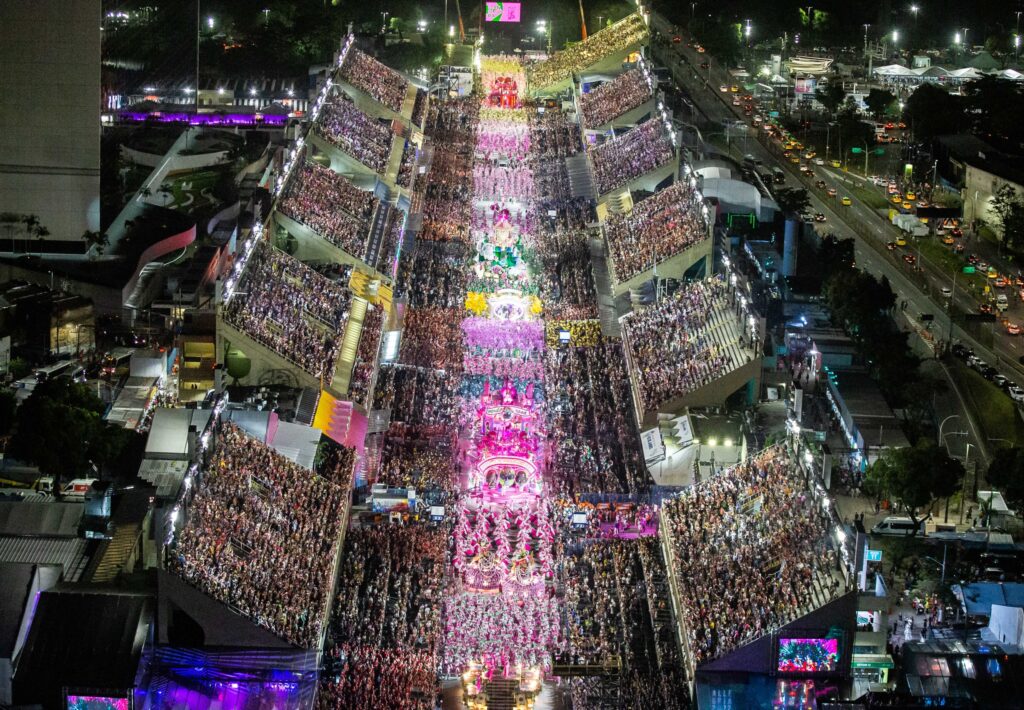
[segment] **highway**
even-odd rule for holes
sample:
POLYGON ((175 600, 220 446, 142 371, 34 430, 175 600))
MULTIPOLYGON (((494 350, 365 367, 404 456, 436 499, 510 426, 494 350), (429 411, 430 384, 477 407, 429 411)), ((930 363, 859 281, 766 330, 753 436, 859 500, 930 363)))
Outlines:
MULTIPOLYGON (((941 293, 942 287, 953 287, 952 279, 926 259, 918 259, 925 272, 915 271, 901 259, 906 250, 887 251, 885 245, 902 233, 882 216, 846 189, 856 177, 838 170, 815 165, 813 178, 805 179, 794 166, 766 147, 764 142, 770 139, 750 125, 739 109, 731 105, 732 94, 720 93, 719 86, 737 83, 714 58, 689 46, 685 34, 682 42, 655 46, 655 54, 667 65, 666 53, 676 61, 673 74, 685 90, 696 109, 714 126, 723 126, 726 121, 743 123, 747 133, 744 150, 769 168, 780 167, 787 176, 787 185, 805 187, 811 199, 811 211, 824 213, 828 221, 819 230, 855 240, 857 263, 874 273, 887 276, 900 300, 907 301, 907 315, 934 314, 933 329, 936 339, 948 340, 950 336, 971 346, 977 354, 1019 384, 1024 381, 1024 367, 1017 359, 1024 353, 1024 346, 1019 337, 1010 336, 996 322, 992 348, 987 348, 950 320, 941 293), (837 197, 830 198, 813 184, 818 178, 837 189, 837 197), (841 206, 840 199, 843 195, 851 198, 851 206, 841 206), (699 69, 702 61, 710 63, 708 70, 699 69)), ((968 313, 977 313, 977 301, 959 282, 954 295, 956 308, 968 313)), ((666 37, 673 37, 674 27, 657 13, 652 13, 652 27, 666 37)), ((1007 314, 1019 323, 1024 317, 1021 307, 1013 306, 1007 314)))
MULTIPOLYGON (((795 166, 767 148, 758 138, 756 129, 747 125, 748 134, 744 152, 761 161, 766 168, 779 167, 787 174, 787 185, 805 187, 810 198, 812 212, 822 212, 827 220, 819 229, 843 239, 854 239, 856 264, 870 273, 887 277, 899 301, 906 301, 905 315, 907 323, 920 326, 920 314, 933 314, 932 329, 934 339, 958 339, 970 345, 977 354, 1015 381, 1024 382, 1024 371, 1016 362, 1021 351, 1013 338, 1004 334, 996 335, 994 352, 983 347, 950 320, 948 312, 931 298, 930 293, 941 298, 941 287, 953 285, 948 277, 938 276, 930 269, 915 272, 902 259, 905 249, 889 251, 884 244, 895 239, 896 233, 875 211, 844 189, 855 178, 842 172, 815 165, 815 177, 805 181, 795 166), (834 199, 812 184, 819 178, 838 190, 834 199), (839 199, 845 195, 851 198, 851 206, 842 206, 839 199)), ((685 90, 695 109, 712 125, 722 126, 724 121, 745 120, 731 104, 732 94, 720 93, 719 86, 735 83, 712 58, 688 47, 684 42, 656 47, 657 55, 665 65, 665 49, 671 51, 682 64, 673 74, 685 90), (709 61, 710 71, 699 69, 700 61, 709 61)), ((940 421, 952 416, 943 430, 944 443, 951 454, 963 459, 970 443, 970 458, 978 462, 982 473, 990 457, 990 449, 946 366, 934 359, 921 365, 924 373, 947 381, 948 391, 935 393, 933 404, 940 421)), ((967 312, 976 312, 976 301, 958 285, 954 295, 956 306, 967 312)), ((656 13, 652 13, 652 26, 671 39, 673 27, 656 13)), ((933 353, 925 351, 925 341, 914 337, 919 354, 927 357, 933 353)))

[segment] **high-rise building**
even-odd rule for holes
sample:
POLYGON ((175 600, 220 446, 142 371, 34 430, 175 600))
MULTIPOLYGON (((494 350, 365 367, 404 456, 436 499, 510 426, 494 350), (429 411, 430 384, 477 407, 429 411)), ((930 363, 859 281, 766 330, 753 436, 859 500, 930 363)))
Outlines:
POLYGON ((7 250, 12 241, 16 251, 46 251, 37 239, 40 231, 28 228, 22 218, 35 215, 39 225, 49 231, 46 240, 67 242, 69 252, 73 242, 82 242, 83 231, 99 229, 100 198, 101 0, 35 0, 0 2, 0 246, 7 250))

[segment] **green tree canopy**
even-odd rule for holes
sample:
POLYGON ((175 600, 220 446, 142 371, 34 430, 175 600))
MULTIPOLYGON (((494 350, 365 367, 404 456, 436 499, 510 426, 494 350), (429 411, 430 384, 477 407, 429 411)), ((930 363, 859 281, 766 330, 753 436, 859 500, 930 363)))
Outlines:
POLYGON ((996 451, 989 465, 986 477, 990 484, 1002 493, 1004 499, 1010 508, 1015 511, 1024 511, 1024 448, 1013 447, 1011 448, 1001 448, 996 451))
POLYGON ((920 140, 927 140, 939 135, 959 132, 966 123, 964 108, 962 102, 943 88, 934 85, 930 83, 924 83, 908 98, 904 107, 904 119, 913 131, 915 137, 920 140))
POLYGON ((991 201, 991 211, 995 215, 996 225, 1004 242, 1011 248, 1016 250, 1024 247, 1024 201, 1013 186, 1004 184, 997 189, 991 201))
POLYGON ((17 412, 15 434, 11 443, 12 454, 17 458, 37 465, 42 473, 60 478, 70 478, 88 471, 91 463, 97 463, 93 449, 106 425, 101 418, 105 406, 87 385, 72 382, 69 378, 55 378, 38 384, 32 394, 22 403, 17 412))
POLYGON ((775 200, 783 214, 787 216, 800 214, 809 209, 810 201, 808 193, 806 189, 798 188, 790 188, 782 187, 775 191, 775 200))
POLYGON ((815 99, 824 106, 830 116, 835 114, 846 98, 846 93, 841 84, 837 81, 833 81, 824 86, 819 86, 815 92, 815 99))
POLYGON ((869 112, 875 120, 880 120, 886 113, 896 100, 895 94, 885 89, 872 88, 864 100, 869 112))
POLYGON ((965 472, 961 463, 951 457, 929 440, 923 439, 915 446, 890 450, 868 468, 864 488, 876 497, 889 499, 916 524, 911 535, 916 534, 919 522, 924 519, 936 501, 950 496, 959 490, 965 472))

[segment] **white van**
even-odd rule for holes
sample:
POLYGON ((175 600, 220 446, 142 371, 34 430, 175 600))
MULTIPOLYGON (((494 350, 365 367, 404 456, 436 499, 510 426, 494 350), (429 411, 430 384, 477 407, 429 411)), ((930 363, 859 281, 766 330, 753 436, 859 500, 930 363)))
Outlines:
MULTIPOLYGON (((887 536, 910 536, 914 531, 914 525, 912 520, 908 517, 898 517, 888 516, 872 527, 870 531, 872 535, 887 536)), ((925 520, 920 520, 917 529, 917 534, 923 537, 925 532, 925 520)))
POLYGON ((998 311, 1002 312, 1007 310, 1009 306, 1008 298, 1005 294, 1001 293, 996 296, 996 307, 998 311))

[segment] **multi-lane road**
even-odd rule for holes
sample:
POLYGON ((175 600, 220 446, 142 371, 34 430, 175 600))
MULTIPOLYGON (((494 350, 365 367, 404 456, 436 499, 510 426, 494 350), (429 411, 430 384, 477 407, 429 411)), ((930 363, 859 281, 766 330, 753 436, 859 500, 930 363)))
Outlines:
MULTIPOLYGON (((942 289, 954 287, 951 277, 924 259, 918 259, 924 271, 913 271, 903 260, 904 248, 889 252, 884 245, 900 236, 900 232, 886 221, 885 217, 858 199, 848 188, 858 178, 842 171, 815 165, 813 179, 805 179, 791 163, 784 161, 763 142, 771 139, 759 135, 738 107, 731 105, 732 94, 720 93, 719 86, 737 83, 714 58, 705 53, 698 53, 683 37, 683 42, 662 44, 655 51, 665 64, 675 64, 672 73, 687 92, 693 105, 709 123, 718 126, 741 121, 745 124, 744 152, 751 155, 765 166, 781 168, 787 176, 787 183, 805 186, 811 199, 811 211, 825 213, 827 220, 824 229, 840 238, 855 239, 857 262, 874 273, 886 275, 901 301, 905 301, 907 315, 933 314, 932 328, 936 340, 960 340, 970 345, 979 355, 1018 383, 1024 382, 1024 367, 1017 359, 1024 354, 1024 344, 1019 337, 1008 336, 998 323, 993 324, 993 347, 986 347, 950 320, 946 299, 941 296, 942 289), (837 196, 833 199, 813 184, 820 179, 837 189, 837 196), (842 196, 850 196, 851 204, 844 207, 840 202, 842 196), (708 69, 700 69, 701 62, 708 62, 708 69)), ((977 302, 961 283, 957 283, 953 299, 957 308, 968 313, 977 313, 977 302)), ((658 14, 652 13, 652 27, 664 37, 673 38, 674 27, 658 14)), ((1013 305, 1007 315, 1016 323, 1024 319, 1024 309, 1013 305)), ((918 254, 909 246, 909 253, 918 254)))
MULTIPOLYGON (((811 203, 811 211, 826 215, 823 231, 854 240, 856 264, 869 272, 887 277, 899 301, 906 302, 905 315, 917 321, 921 313, 934 315, 931 327, 935 340, 952 338, 970 344, 977 353, 1014 380, 1024 383, 1024 372, 1017 360, 1024 347, 1000 332, 995 335, 993 349, 986 348, 950 320, 941 292, 943 287, 953 287, 950 277, 926 265, 924 271, 913 271, 902 259, 905 249, 888 250, 885 245, 896 238, 897 232, 873 209, 859 200, 848 189, 855 177, 837 170, 815 165, 813 179, 805 180, 793 165, 768 148, 738 110, 731 105, 732 94, 720 93, 719 86, 736 83, 713 58, 688 46, 685 41, 659 46, 656 54, 686 91, 694 109, 703 115, 706 123, 718 126, 744 119, 747 135, 743 150, 769 168, 780 167, 787 176, 787 183, 806 187, 811 203), (819 178, 838 191, 836 198, 828 198, 826 191, 813 186, 819 178), (839 200, 843 196, 850 196, 851 204, 844 207, 839 200), (699 69, 703 61, 709 62, 709 69, 699 69)), ((989 448, 944 365, 938 361, 925 364, 928 374, 948 378, 952 386, 945 392, 936 393, 936 415, 951 417, 942 434, 951 453, 963 457, 968 443, 972 445, 972 456, 978 456, 982 465, 987 461, 989 448)), ((956 306, 966 312, 977 312, 977 302, 958 285, 954 297, 956 306)), ((673 27, 655 12, 652 16, 652 26, 664 36, 673 37, 673 27)))

